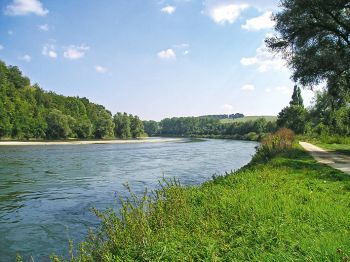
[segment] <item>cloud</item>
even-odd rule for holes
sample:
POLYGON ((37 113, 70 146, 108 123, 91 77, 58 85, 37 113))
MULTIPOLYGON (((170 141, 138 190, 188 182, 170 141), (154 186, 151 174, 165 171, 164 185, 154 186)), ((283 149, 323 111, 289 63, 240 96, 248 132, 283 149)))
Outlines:
POLYGON ((269 93, 273 90, 271 88, 267 88, 266 87, 265 92, 269 93))
POLYGON ((216 23, 221 24, 227 24, 225 23, 233 24, 240 15, 242 11, 243 11, 249 7, 249 5, 245 4, 217 4, 215 5, 208 5, 207 4, 205 13, 216 23))
POLYGON ((255 86, 251 84, 245 84, 247 85, 243 85, 241 88, 241 90, 246 91, 254 91, 255 90, 255 86))
POLYGON ((174 49, 166 49, 168 50, 163 50, 161 51, 157 54, 159 58, 167 60, 172 59, 176 59, 176 53, 172 50, 174 49))
POLYGON ((188 55, 189 54, 189 50, 185 50, 183 53, 183 55, 188 55))
POLYGON ((31 60, 31 56, 30 56, 26 54, 26 55, 19 57, 18 59, 26 62, 30 62, 31 60))
POLYGON ((176 7, 175 6, 171 6, 169 5, 161 9, 162 14, 163 13, 172 14, 176 11, 176 7))
POLYGON ((96 64, 95 69, 98 73, 106 73, 107 72, 107 68, 104 67, 99 65, 97 65, 96 64))
POLYGON ((42 24, 44 25, 39 25, 38 28, 39 30, 44 31, 49 31, 49 28, 48 24, 42 24))
POLYGON ((258 71, 263 72, 269 71, 271 70, 280 71, 285 70, 287 69, 286 64, 286 62, 282 59, 281 55, 272 53, 267 49, 264 43, 263 44, 263 45, 256 49, 256 55, 252 57, 243 57, 240 61, 241 64, 245 66, 250 66, 254 65, 258 66, 258 71))
POLYGON ((63 54, 65 58, 72 60, 74 60, 82 58, 85 56, 85 52, 90 49, 89 48, 89 47, 85 45, 76 46, 74 45, 70 45, 63 54))
POLYGON ((12 30, 8 30, 7 34, 8 32, 8 35, 13 35, 13 31, 12 30))
POLYGON ((246 23, 240 27, 249 31, 258 31, 264 29, 269 29, 274 27, 275 26, 275 22, 272 19, 272 11, 268 11, 261 15, 261 16, 246 20, 246 23))
POLYGON ((233 105, 229 104, 225 104, 221 106, 221 109, 226 113, 231 113, 232 112, 234 108, 233 105))
POLYGON ((47 56, 54 59, 58 56, 55 50, 55 46, 53 45, 47 45, 49 44, 45 45, 44 46, 42 50, 42 54, 45 56, 47 56))
POLYGON ((6 7, 5 12, 6 15, 18 16, 23 15, 34 14, 40 16, 44 16, 48 14, 49 10, 44 8, 42 4, 39 0, 13 0, 13 2, 6 7))
POLYGON ((0 50, 3 50, 4 48, 4 46, 0 44, 0 50))

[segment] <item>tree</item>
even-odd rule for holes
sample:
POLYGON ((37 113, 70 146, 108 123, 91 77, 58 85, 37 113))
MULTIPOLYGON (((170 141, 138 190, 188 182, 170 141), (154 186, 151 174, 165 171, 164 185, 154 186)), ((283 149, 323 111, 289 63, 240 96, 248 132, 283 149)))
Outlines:
POLYGON ((132 137, 131 130, 131 122, 129 117, 126 113, 122 113, 118 112, 115 116, 114 114, 113 120, 115 125, 114 129, 114 133, 117 138, 126 139, 130 138, 132 137))
POLYGON ((278 114, 277 125, 279 128, 283 127, 291 129, 296 133, 299 134, 303 134, 305 131, 306 122, 307 114, 307 110, 304 108, 300 106, 296 105, 292 105, 287 107, 286 107, 278 114))
POLYGON ((144 127, 142 122, 139 118, 138 116, 129 115, 130 121, 131 134, 133 138, 137 138, 144 134, 144 127))
POLYGON ((292 105, 304 107, 303 103, 303 99, 301 93, 300 87, 296 85, 295 84, 292 96, 292 100, 290 102, 291 107, 292 105))
POLYGON ((144 129, 145 132, 150 136, 154 136, 154 135, 158 134, 160 128, 158 122, 151 120, 149 121, 143 121, 144 129))
POLYGON ((65 115, 60 111, 56 109, 54 109, 48 114, 47 119, 47 124, 48 126, 46 136, 47 134, 47 138, 52 139, 56 139, 67 138, 71 132, 71 130, 69 126, 68 117, 65 115))
POLYGON ((274 19, 276 23, 275 29, 279 34, 266 40, 267 46, 276 52, 283 54, 293 71, 293 79, 304 86, 314 86, 326 80, 330 94, 341 99, 343 90, 349 91, 350 87, 350 0, 312 0, 308 1, 300 0, 281 0, 282 11, 274 15, 274 19))
POLYGON ((303 100, 301 94, 300 88, 296 85, 295 84, 290 104, 289 102, 290 105, 286 107, 278 114, 277 125, 279 127, 292 129, 295 133, 299 134, 303 134, 305 131, 307 114, 307 110, 304 108, 303 104, 303 100))

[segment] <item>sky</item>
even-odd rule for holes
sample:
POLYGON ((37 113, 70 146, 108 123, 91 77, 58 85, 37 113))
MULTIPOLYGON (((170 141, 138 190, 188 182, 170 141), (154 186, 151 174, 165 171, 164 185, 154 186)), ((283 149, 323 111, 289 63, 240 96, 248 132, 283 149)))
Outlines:
MULTIPOLYGON (((113 113, 126 112, 137 115, 144 119, 160 120, 166 117, 240 113, 247 115, 277 115, 282 108, 288 105, 294 84, 290 79, 291 73, 280 56, 268 52, 264 45, 265 36, 272 35, 274 23, 271 19, 271 15, 279 10, 278 1, 268 0, 77 0, 64 1, 45 0, 0 0, 0 59, 10 65, 16 65, 35 83, 39 84, 43 89, 69 96, 87 97, 90 101, 102 104, 113 113)), ((307 106, 314 94, 309 90, 304 90, 303 95, 307 106)))

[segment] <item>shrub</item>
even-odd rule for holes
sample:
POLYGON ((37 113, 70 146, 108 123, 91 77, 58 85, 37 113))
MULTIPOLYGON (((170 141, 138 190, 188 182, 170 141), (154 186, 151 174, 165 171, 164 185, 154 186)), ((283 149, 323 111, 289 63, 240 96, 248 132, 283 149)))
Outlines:
POLYGON ((276 132, 267 136, 262 140, 261 144, 258 148, 256 153, 252 160, 252 162, 257 162, 262 161, 264 162, 275 156, 279 154, 287 151, 292 148, 293 143, 295 139, 295 134, 292 130, 285 128, 281 128, 276 132))

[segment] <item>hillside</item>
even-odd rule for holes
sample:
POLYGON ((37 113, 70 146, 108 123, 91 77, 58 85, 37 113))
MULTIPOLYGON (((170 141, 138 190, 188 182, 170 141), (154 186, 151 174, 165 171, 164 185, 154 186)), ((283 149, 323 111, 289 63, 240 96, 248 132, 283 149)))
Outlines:
POLYGON ((277 116, 245 116, 241 118, 231 119, 220 119, 221 123, 226 123, 241 122, 254 121, 261 118, 265 119, 268 122, 275 122, 277 120, 277 116))
POLYGON ((22 72, 15 66, 7 66, 4 62, 0 61, 0 139, 61 139, 76 138, 83 139, 92 138, 96 139, 107 138, 124 138, 137 137, 143 134, 143 124, 137 116, 118 113, 113 117, 111 113, 104 106, 90 102, 87 98, 72 97, 68 97, 51 92, 44 91, 36 84, 32 85, 29 78, 22 75, 22 72))

